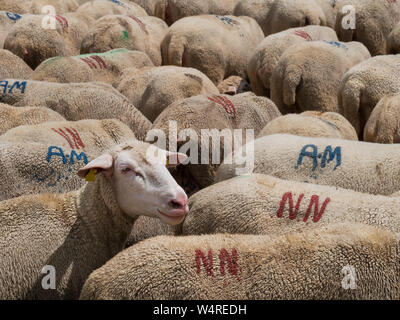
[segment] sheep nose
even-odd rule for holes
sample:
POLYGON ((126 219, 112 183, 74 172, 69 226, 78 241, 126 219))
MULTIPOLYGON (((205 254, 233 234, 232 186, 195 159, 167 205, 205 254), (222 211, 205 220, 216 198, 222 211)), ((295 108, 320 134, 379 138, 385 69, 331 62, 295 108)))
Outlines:
POLYGON ((187 197, 181 196, 182 197, 178 197, 175 199, 170 200, 168 203, 169 206, 174 209, 185 209, 185 208, 187 204, 187 197))

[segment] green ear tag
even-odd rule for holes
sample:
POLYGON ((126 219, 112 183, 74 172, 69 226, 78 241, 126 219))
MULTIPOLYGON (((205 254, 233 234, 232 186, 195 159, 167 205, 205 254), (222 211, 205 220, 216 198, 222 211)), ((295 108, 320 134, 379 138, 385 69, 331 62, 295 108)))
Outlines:
POLYGON ((91 182, 95 181, 95 177, 97 172, 97 169, 90 169, 86 176, 85 175, 85 180, 89 182, 91 182))

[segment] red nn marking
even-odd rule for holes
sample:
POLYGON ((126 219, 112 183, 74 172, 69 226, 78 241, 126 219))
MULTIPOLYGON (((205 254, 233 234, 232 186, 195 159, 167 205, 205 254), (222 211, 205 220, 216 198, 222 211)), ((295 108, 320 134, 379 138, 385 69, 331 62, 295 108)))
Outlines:
POLYGON ((306 222, 308 218, 311 211, 313 205, 315 205, 314 208, 314 212, 313 221, 314 223, 318 222, 321 218, 327 206, 331 199, 329 197, 325 199, 325 200, 322 205, 320 212, 318 212, 319 206, 319 196, 315 195, 313 195, 310 202, 304 218, 303 221, 306 222))
POLYGON ((241 269, 238 264, 238 255, 237 250, 236 248, 232 249, 232 258, 229 254, 227 250, 223 248, 220 251, 219 257, 220 261, 220 272, 222 276, 225 276, 225 262, 229 263, 228 264, 228 269, 230 274, 234 276, 236 276, 239 281, 241 280, 238 273, 241 269))
POLYGON ((294 34, 298 36, 303 38, 308 41, 312 41, 312 37, 306 32, 302 30, 297 30, 294 34))
POLYGON ((277 217, 282 218, 283 212, 284 211, 287 200, 289 200, 289 217, 292 221, 293 220, 295 219, 299 211, 299 209, 301 202, 304 197, 304 193, 300 195, 296 204, 295 211, 293 211, 293 196, 291 192, 286 192, 282 197, 279 210, 277 212, 277 217))
POLYGON ((197 269, 197 274, 199 274, 201 273, 201 269, 200 260, 201 258, 204 267, 208 276, 214 276, 213 271, 213 253, 211 249, 208 252, 208 259, 206 258, 204 254, 200 249, 196 249, 196 253, 195 258, 197 269))

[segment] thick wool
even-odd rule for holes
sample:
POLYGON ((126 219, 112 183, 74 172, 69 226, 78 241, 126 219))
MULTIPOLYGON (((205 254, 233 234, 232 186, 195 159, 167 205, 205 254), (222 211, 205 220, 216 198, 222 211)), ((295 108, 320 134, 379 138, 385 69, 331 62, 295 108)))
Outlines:
MULTIPOLYGON (((396 145, 385 145, 337 139, 323 138, 301 137, 291 135, 279 134, 265 136, 254 141, 254 173, 267 174, 278 178, 343 188, 371 194, 389 195, 400 190, 400 182, 397 178, 400 173, 400 161, 396 154, 400 151, 396 145)), ((235 164, 223 164, 219 167, 215 181, 226 180, 236 176, 236 169, 242 167, 235 164)), ((239 148, 236 152, 239 154, 243 151, 239 148)), ((246 154, 244 145, 243 156, 246 154)))
POLYGON ((327 20, 325 15, 318 3, 313 0, 266 0, 262 1, 256 0, 240 0, 237 5, 234 12, 234 15, 239 16, 248 16, 254 18, 261 27, 266 36, 294 27, 303 27, 309 25, 318 25, 327 26, 327 20))
POLYGON ((247 61, 250 57, 252 52, 264 37, 262 30, 254 19, 247 17, 203 15, 201 16, 189 17, 181 19, 172 25, 169 29, 162 43, 163 65, 172 65, 195 68, 201 71, 206 75, 217 85, 230 76, 235 75, 247 79, 247 61))
MULTIPOLYGON (((21 17, 22 16, 16 13, 5 11, 0 11, 0 48, 3 48, 4 44, 4 41, 7 36, 8 32, 11 28, 21 17)), ((1 10, 1 5, 0 8, 1 10)))
POLYGON ((76 175, 79 169, 106 150, 117 144, 135 140, 135 136, 129 128, 118 120, 93 120, 48 122, 37 125, 25 125, 17 127, 8 131, 0 137, 1 178, 8 182, 0 185, 0 200, 10 199, 22 195, 40 193, 65 193, 80 188, 85 182, 76 175))
POLYGON ((140 70, 133 68, 126 70, 114 84, 115 88, 129 99, 132 104, 140 111, 152 122, 156 119, 163 110, 171 104, 177 101, 197 95, 207 95, 219 94, 218 90, 212 82, 201 72, 195 69, 171 66, 164 66, 160 67, 155 67, 143 68, 140 70))
POLYGON ((190 142, 194 143, 194 150, 198 150, 198 159, 193 152, 192 157, 198 164, 191 163, 179 167, 172 173, 174 177, 189 195, 201 188, 211 185, 214 181, 216 171, 219 165, 228 154, 224 153, 234 149, 233 143, 239 147, 248 138, 246 130, 250 129, 255 137, 269 121, 281 115, 273 102, 266 98, 257 96, 252 93, 246 93, 233 96, 215 95, 200 95, 175 102, 165 109, 154 122, 152 129, 157 129, 166 135, 166 146, 157 144, 160 149, 175 143, 172 139, 180 140, 177 144, 179 152, 190 154, 190 142), (205 146, 205 160, 209 164, 201 164, 201 151, 205 146), (214 141, 208 138, 206 134, 201 134, 202 129, 208 130, 214 141), (176 122, 178 132, 174 132, 173 126, 170 127, 172 121, 176 122), (234 129, 242 129, 239 136, 234 136, 234 129), (192 129, 194 137, 183 130, 192 129), (231 149, 224 150, 225 145, 231 149), (219 159, 214 158, 219 154, 219 159))
POLYGON ((338 0, 336 5, 338 11, 335 29, 340 40, 345 42, 352 41, 358 41, 363 43, 369 50, 372 55, 383 55, 387 53, 387 38, 389 34, 400 20, 400 2, 390 0, 386 1, 364 0, 338 0), (354 9, 355 17, 355 29, 346 22, 350 20, 354 21, 348 10, 342 10, 343 6, 351 5, 354 9))
POLYGON ((54 7, 56 13, 61 14, 75 11, 78 7, 78 2, 75 0, 0 0, 0 10, 21 14, 28 13, 35 14, 39 14, 48 13, 42 11, 44 6, 50 6, 54 7))
POLYGON ((139 140, 143 140, 152 124, 129 102, 129 100, 110 85, 98 82, 88 83, 67 83, 67 84, 29 80, 25 81, 23 85, 21 80, 6 79, 7 82, 14 90, 8 89, 4 95, 0 97, 0 101, 18 106, 42 106, 47 107, 59 113, 66 119, 72 121, 87 119, 117 119, 129 126, 139 140), (19 89, 16 84, 20 85, 19 89))
POLYGON ((400 203, 400 199, 357 192, 340 188, 279 179, 266 175, 254 174, 247 177, 240 177, 221 182, 200 191, 191 197, 189 203, 190 211, 181 228, 183 235, 196 235, 214 233, 229 233, 279 235, 325 227, 338 223, 360 223, 382 227, 395 233, 400 233, 400 214, 398 210, 400 203))
POLYGON ((14 78, 27 79, 31 76, 32 70, 21 58, 15 55, 11 52, 7 50, 0 49, 0 79, 10 78, 14 78))
POLYGON ((0 103, 0 135, 15 127, 23 125, 30 125, 37 124, 50 121, 61 121, 65 120, 61 115, 54 111, 50 109, 43 107, 14 107, 6 104, 0 103))
POLYGON ((326 19, 326 23, 328 27, 334 28, 335 27, 337 14, 338 9, 336 4, 338 0, 314 0, 321 8, 325 15, 326 19))
POLYGON ((390 54, 399 54, 400 52, 400 21, 391 32, 388 37, 387 42, 387 53, 390 54))
POLYGON ((155 65, 160 66, 162 61, 160 45, 163 39, 168 30, 168 26, 161 19, 154 17, 139 17, 124 15, 108 15, 96 21, 83 40, 81 46, 81 53, 92 53, 103 52, 117 48, 126 48, 130 50, 136 50, 141 51, 147 54, 155 65))
POLYGON ((218 89, 221 94, 233 95, 247 92, 252 90, 251 89, 250 84, 245 80, 242 78, 238 76, 230 76, 218 85, 218 89))
POLYGON ((356 129, 357 133, 362 137, 364 127, 369 118, 372 111, 381 99, 385 96, 394 94, 400 92, 400 80, 399 76, 400 70, 400 55, 386 55, 371 58, 353 67, 343 76, 339 90, 339 109, 341 114, 345 116, 356 129))
POLYGON ((364 141, 369 142, 392 144, 395 143, 400 143, 400 121, 399 117, 400 111, 400 94, 384 97, 376 106, 372 112, 365 126, 364 133, 364 141))
POLYGON ((78 13, 67 13, 62 15, 57 15, 53 17, 42 15, 35 15, 27 14, 22 16, 12 27, 9 31, 4 43, 4 48, 12 52, 23 59, 32 69, 35 69, 40 63, 49 58, 57 56, 72 56, 80 53, 80 47, 82 39, 89 30, 89 26, 93 23, 94 19, 78 13), (54 23, 54 25, 45 23, 45 21, 54 23), (42 27, 44 23, 46 28, 42 27))
POLYGON ((321 26, 305 26, 307 27, 293 28, 274 34, 268 36, 262 41, 260 43, 253 52, 248 63, 248 74, 252 89, 257 95, 270 96, 270 80, 275 67, 283 53, 289 48, 298 44, 308 41, 324 40, 331 41, 338 41, 337 35, 333 29, 321 26))
POLYGON ((133 2, 118 0, 91 0, 93 1, 88 1, 80 6, 76 11, 85 15, 91 17, 96 20, 108 15, 131 15, 141 17, 147 16, 146 11, 140 6, 133 2))
POLYGON ((269 122, 260 133, 259 137, 280 133, 283 134, 289 134, 307 137, 319 137, 353 140, 358 140, 357 134, 353 126, 340 114, 332 112, 327 112, 323 113, 319 112, 308 111, 300 114, 290 114, 276 118, 269 122))
POLYGON ((319 41, 301 43, 286 50, 278 62, 273 71, 270 84, 271 88, 271 98, 283 114, 292 113, 298 113, 309 110, 324 112, 339 112, 338 93, 342 77, 351 67, 370 57, 367 49, 361 43, 355 42, 347 43, 319 41))
POLYGON ((274 299, 311 299, 399 299, 399 241, 395 234, 386 230, 360 224, 337 224, 331 227, 282 236, 258 235, 229 235, 225 234, 182 237, 163 236, 148 240, 126 249, 90 275, 83 288, 80 299, 154 299, 171 300, 192 299, 200 300, 215 299, 239 300, 274 299), (348 282, 351 267, 355 272, 354 283, 348 282), (357 290, 349 290, 350 285, 356 285, 357 290))
POLYGON ((33 80, 46 81, 63 83, 78 82, 91 82, 96 81, 111 84, 128 68, 141 68, 147 66, 154 66, 149 57, 145 53, 138 51, 131 51, 124 48, 110 50, 104 53, 85 54, 71 57, 59 57, 51 58, 45 61, 38 66, 30 77, 33 80))

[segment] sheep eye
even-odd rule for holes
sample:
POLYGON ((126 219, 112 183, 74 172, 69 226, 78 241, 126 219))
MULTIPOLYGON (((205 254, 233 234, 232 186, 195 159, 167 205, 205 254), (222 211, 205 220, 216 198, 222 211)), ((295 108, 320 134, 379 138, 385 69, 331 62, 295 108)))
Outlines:
POLYGON ((132 170, 128 167, 125 167, 127 168, 123 168, 121 171, 124 173, 126 173, 132 170))

